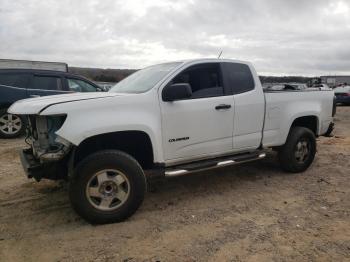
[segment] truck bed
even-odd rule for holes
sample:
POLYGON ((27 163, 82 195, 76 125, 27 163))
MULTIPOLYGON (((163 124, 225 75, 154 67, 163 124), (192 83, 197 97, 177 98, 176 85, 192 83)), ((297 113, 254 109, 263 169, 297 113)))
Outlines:
POLYGON ((317 119, 323 119, 321 123, 317 122, 317 126, 315 134, 316 136, 325 134, 332 120, 332 114, 334 93, 333 90, 320 90, 316 88, 301 90, 283 90, 279 91, 269 90, 264 90, 266 109, 263 136, 263 146, 267 147, 274 146, 279 146, 285 143, 290 127, 293 123, 293 120, 303 115, 308 115, 313 116, 317 119))

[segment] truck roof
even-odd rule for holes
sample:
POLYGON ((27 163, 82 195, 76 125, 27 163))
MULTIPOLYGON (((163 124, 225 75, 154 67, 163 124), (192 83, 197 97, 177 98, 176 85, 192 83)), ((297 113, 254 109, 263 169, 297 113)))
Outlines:
POLYGON ((192 62, 233 62, 246 64, 250 64, 250 62, 246 61, 239 60, 235 59, 217 58, 200 58, 196 59, 191 59, 176 61, 175 62, 189 63, 192 62))

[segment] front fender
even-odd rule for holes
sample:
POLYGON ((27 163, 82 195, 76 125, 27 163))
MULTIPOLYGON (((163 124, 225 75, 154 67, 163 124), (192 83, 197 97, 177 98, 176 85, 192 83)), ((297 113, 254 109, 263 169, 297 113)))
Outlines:
POLYGON ((67 118, 62 126, 55 134, 67 140, 76 146, 86 139, 98 135, 122 131, 142 131, 148 135, 152 143, 154 162, 163 162, 161 139, 161 126, 159 104, 154 101, 152 94, 140 94, 138 95, 132 95, 121 98, 112 98, 96 101, 96 100, 73 102, 74 103, 59 104, 51 106, 42 112, 41 115, 66 114, 67 118))

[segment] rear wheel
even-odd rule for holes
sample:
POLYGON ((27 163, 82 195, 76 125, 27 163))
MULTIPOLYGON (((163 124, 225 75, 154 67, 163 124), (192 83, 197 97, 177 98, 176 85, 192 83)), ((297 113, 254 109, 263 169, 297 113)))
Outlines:
POLYGON ((314 159, 316 152, 316 141, 314 133, 310 129, 302 127, 292 127, 288 136, 287 140, 285 144, 279 151, 278 155, 280 163, 282 169, 288 172, 302 172, 306 170, 312 163, 314 159))
POLYGON ((129 155, 120 151, 112 150, 108 150, 95 153, 89 156, 80 163, 76 169, 73 177, 70 182, 69 196, 73 207, 78 214, 91 223, 96 224, 102 224, 122 221, 134 214, 143 201, 146 188, 146 180, 142 169, 136 160, 129 155))
POLYGON ((17 137, 23 134, 25 127, 25 126, 21 117, 17 115, 7 113, 7 109, 3 109, 1 110, 0 111, 0 137, 7 138, 12 138, 17 137))

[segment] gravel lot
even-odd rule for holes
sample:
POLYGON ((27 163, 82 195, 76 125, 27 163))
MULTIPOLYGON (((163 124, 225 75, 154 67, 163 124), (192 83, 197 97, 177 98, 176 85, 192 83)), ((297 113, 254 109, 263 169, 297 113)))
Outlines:
POLYGON ((144 203, 137 213, 124 223, 96 226, 88 224, 78 217, 70 207, 67 194, 67 185, 63 183, 44 181, 37 183, 25 177, 20 164, 18 152, 24 145, 23 139, 9 140, 0 140, 0 261, 201 261, 350 261, 350 107, 337 107, 335 138, 318 138, 318 152, 315 162, 309 170, 300 174, 288 174, 281 171, 273 154, 261 161, 224 169, 170 179, 156 185, 154 190, 147 195, 144 203))

